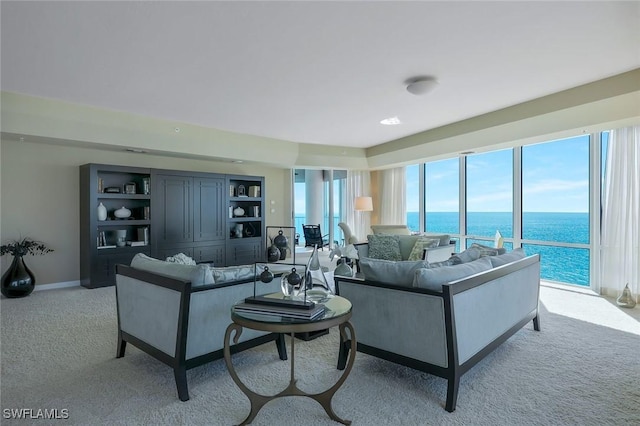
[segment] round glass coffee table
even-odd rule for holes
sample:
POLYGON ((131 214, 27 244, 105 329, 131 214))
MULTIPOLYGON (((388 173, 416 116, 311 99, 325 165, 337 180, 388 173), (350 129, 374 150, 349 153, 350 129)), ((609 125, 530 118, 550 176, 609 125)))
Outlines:
POLYGON ((331 406, 331 401, 335 393, 345 381, 351 370, 355 359, 356 349, 356 340, 353 326, 348 322, 351 317, 351 303, 346 299, 339 296, 329 296, 317 302, 325 306, 325 312, 315 319, 290 318, 274 314, 252 313, 236 310, 234 305, 231 310, 231 318, 233 322, 229 325, 225 333, 224 354, 226 365, 233 380, 244 394, 249 398, 251 406, 250 413, 240 425, 245 425, 251 422, 266 403, 277 398, 287 396, 304 396, 312 398, 321 404, 330 418, 345 425, 350 425, 351 421, 342 419, 336 415, 331 406), (232 343, 237 344, 243 328, 291 335, 290 380, 289 385, 278 394, 270 396, 258 394, 250 389, 240 380, 233 367, 231 360, 230 346, 231 334, 235 332, 232 343), (336 383, 326 391, 315 394, 310 394, 300 390, 297 386, 294 372, 295 340, 294 334, 324 330, 338 325, 342 344, 350 340, 351 344, 347 364, 342 374, 336 383), (345 329, 349 330, 348 336, 345 329))

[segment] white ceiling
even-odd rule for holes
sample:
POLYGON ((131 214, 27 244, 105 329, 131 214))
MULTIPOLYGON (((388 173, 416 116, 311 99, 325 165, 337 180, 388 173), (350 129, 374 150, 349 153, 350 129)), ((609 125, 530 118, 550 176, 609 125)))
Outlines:
POLYGON ((1 90, 96 106, 236 132, 300 142, 359 147, 367 147, 530 100, 640 67, 640 2, 405 2, 355 1, 245 2, 1 2, 1 90), (440 82, 434 92, 421 96, 410 95, 403 81, 418 75, 433 75, 440 82), (382 126, 379 120, 396 115, 402 122, 399 126, 382 126))

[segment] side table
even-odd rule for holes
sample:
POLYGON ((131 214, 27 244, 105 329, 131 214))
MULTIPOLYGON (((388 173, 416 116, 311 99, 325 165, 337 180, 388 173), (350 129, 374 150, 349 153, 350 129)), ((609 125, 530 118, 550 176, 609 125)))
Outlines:
POLYGON ((289 318, 273 314, 258 314, 243 312, 237 312, 232 306, 231 313, 232 323, 227 327, 224 344, 224 354, 226 365, 233 380, 244 394, 249 398, 251 406, 250 413, 240 425, 245 425, 251 422, 266 403, 277 398, 287 396, 305 396, 313 399, 320 403, 330 418, 345 425, 350 425, 352 421, 342 419, 336 415, 331 406, 331 401, 334 395, 344 382, 351 371, 355 359, 356 349, 356 340, 354 328, 349 322, 351 315, 351 303, 346 299, 339 296, 329 296, 319 302, 325 305, 325 313, 314 320, 289 318), (240 380, 233 367, 231 360, 230 346, 231 334, 234 333, 233 342, 237 343, 244 327, 255 330, 286 334, 291 335, 290 380, 289 385, 278 394, 270 396, 259 394, 251 390, 240 380), (297 387, 294 368, 295 364, 295 333, 307 333, 330 328, 335 326, 339 326, 341 342, 351 341, 351 348, 348 361, 343 373, 335 384, 324 392, 313 394, 306 393, 297 387), (348 328, 349 335, 345 334, 348 328))

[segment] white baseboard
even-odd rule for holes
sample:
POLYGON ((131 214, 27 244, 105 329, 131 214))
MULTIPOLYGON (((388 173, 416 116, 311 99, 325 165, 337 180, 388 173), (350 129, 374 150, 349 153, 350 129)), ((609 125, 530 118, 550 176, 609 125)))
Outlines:
POLYGON ((49 290, 80 286, 80 280, 75 280, 77 281, 71 281, 54 283, 38 285, 35 285, 34 291, 49 290))

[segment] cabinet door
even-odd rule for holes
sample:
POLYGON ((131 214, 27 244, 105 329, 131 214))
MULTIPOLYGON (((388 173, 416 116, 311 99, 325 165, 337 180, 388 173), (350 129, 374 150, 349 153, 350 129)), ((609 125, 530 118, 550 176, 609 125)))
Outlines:
POLYGON ((227 245, 227 265, 235 265, 250 264, 255 262, 264 260, 262 254, 264 250, 263 249, 260 240, 252 239, 254 241, 234 241, 227 245))
POLYGON ((194 247, 194 254, 193 258, 199 263, 211 263, 215 266, 224 266, 226 261, 225 254, 225 247, 224 243, 210 246, 194 247))
POLYGON ((155 233, 158 245, 164 245, 181 242, 189 242, 193 241, 193 191, 192 184, 193 180, 192 177, 168 175, 157 175, 156 180, 153 204, 153 213, 157 219, 158 228, 155 233))
MULTIPOLYGON (((96 264, 95 273, 92 275, 90 284, 91 288, 115 285, 115 265, 120 264, 129 265, 136 254, 133 250, 128 252, 116 254, 100 254, 96 256, 96 264)), ((149 255, 149 251, 142 251, 143 254, 149 255)))
POLYGON ((193 241, 217 241, 225 239, 226 210, 224 201, 225 197, 224 188, 226 187, 224 178, 194 178, 194 237, 193 241))

